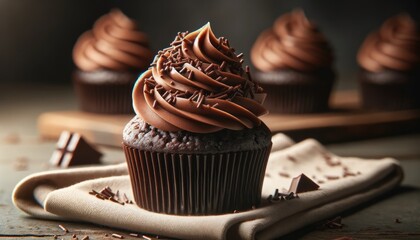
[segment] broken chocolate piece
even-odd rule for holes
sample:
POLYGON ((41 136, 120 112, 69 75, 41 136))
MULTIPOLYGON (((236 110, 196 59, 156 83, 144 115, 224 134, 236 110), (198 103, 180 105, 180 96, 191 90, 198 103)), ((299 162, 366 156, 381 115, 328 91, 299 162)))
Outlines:
POLYGON ((64 168, 71 166, 91 164, 96 164, 100 163, 100 157, 103 155, 92 146, 78 133, 74 133, 66 131, 63 131, 60 135, 58 142, 57 141, 56 149, 53 153, 50 159, 50 165, 59 167, 64 168))
POLYGON ((313 191, 319 189, 319 185, 317 184, 305 175, 302 172, 302 174, 292 179, 291 185, 289 189, 289 192, 300 193, 304 192, 313 191))

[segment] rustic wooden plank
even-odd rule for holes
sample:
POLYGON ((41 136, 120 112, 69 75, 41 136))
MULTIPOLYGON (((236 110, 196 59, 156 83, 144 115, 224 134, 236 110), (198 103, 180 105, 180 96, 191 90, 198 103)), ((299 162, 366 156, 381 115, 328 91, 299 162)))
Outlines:
POLYGON ((124 239, 137 239, 139 238, 130 237, 128 232, 88 223, 83 223, 81 222, 77 223, 73 222, 53 221, 42 220, 29 217, 18 212, 15 208, 10 205, 0 205, 0 212, 2 216, 0 219, 0 239, 4 238, 6 239, 39 238, 41 237, 51 239, 56 236, 60 239, 72 239, 72 235, 75 233, 79 240, 80 240, 85 236, 89 236, 89 239, 114 239, 110 236, 114 233, 124 236, 124 239), (60 224, 69 230, 66 234, 58 225, 60 224))
POLYGON ((57 112, 49 112, 41 114, 38 120, 38 128, 40 133, 43 138, 54 139, 58 138, 58 137, 62 131, 67 130, 80 133, 89 141, 93 143, 104 145, 120 147, 122 142, 122 133, 125 125, 134 115, 105 115, 89 113, 77 111, 59 111, 57 112))
POLYGON ((418 214, 420 211, 420 188, 402 187, 388 194, 361 206, 341 214, 343 227, 336 229, 330 229, 323 226, 326 221, 323 221, 288 235, 281 239, 335 239, 341 237, 350 237, 354 239, 420 239, 420 218, 418 214))

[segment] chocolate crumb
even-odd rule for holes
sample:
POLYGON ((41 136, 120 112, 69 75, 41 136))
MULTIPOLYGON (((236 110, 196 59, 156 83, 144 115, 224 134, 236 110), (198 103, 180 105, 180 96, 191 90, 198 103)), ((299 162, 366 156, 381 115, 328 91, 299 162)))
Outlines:
POLYGON ((292 156, 288 155, 287 154, 287 159, 293 162, 297 162, 297 159, 292 156))
POLYGON ((21 140, 20 136, 16 133, 11 133, 7 135, 4 140, 5 140, 6 143, 11 144, 17 144, 21 142, 21 140))
POLYGON ((60 224, 61 225, 58 225, 60 229, 61 229, 66 233, 68 233, 68 229, 64 227, 64 226, 60 224))
POLYGON ((402 221, 398 218, 396 218, 395 221, 395 223, 402 223, 402 221))
POLYGON ((28 159, 25 157, 20 157, 18 158, 17 158, 13 165, 15 170, 18 171, 24 171, 28 169, 28 159))
POLYGON ((78 235, 74 234, 73 233, 72 238, 76 238, 77 236, 78 235))
POLYGON ((288 178, 291 176, 287 173, 283 172, 279 172, 279 176, 287 178, 288 178))
POLYGON ((319 184, 322 184, 326 182, 322 180, 317 180, 318 185, 319 184))
POLYGON ((124 239, 124 236, 123 236, 119 234, 114 233, 111 235, 113 238, 124 239))

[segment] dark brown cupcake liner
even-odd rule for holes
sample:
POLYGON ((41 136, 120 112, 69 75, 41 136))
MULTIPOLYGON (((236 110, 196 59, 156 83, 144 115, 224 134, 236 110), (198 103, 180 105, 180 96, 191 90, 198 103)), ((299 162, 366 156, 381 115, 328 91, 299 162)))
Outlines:
POLYGON ((82 111, 95 113, 112 114, 129 114, 134 112, 132 106, 132 90, 134 83, 121 83, 123 84, 109 83, 97 84, 88 82, 78 81, 74 81, 75 90, 78 99, 79 107, 82 111))
POLYGON ((320 84, 308 84, 304 83, 288 84, 273 84, 261 83, 261 85, 267 94, 264 105, 269 111, 271 113, 306 113, 323 112, 329 110, 329 98, 333 85, 333 81, 320 84))
POLYGON ((394 83, 380 84, 370 83, 372 82, 361 81, 360 85, 362 104, 362 108, 372 110, 388 111, 392 111, 417 108, 420 108, 420 96, 418 91, 420 91, 420 87, 415 87, 414 84, 406 84, 394 83), (417 89, 417 92, 414 90, 417 89))
POLYGON ((203 215, 231 213, 236 210, 241 211, 250 209, 259 205, 261 197, 261 193, 264 176, 271 145, 261 149, 246 151, 209 154, 190 154, 155 152, 136 149, 123 144, 123 147, 126 157, 134 195, 135 202, 139 207, 154 212, 179 215, 203 215))

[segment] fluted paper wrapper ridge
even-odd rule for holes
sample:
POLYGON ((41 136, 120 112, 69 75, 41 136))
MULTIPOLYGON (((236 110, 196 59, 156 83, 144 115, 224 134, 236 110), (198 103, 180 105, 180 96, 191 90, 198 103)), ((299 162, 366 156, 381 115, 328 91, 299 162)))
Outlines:
POLYGON ((260 202, 262 186, 266 167, 271 145, 261 149, 245 151, 209 154, 185 154, 144 151, 123 145, 126 157, 133 190, 134 198, 138 206, 144 209, 155 212, 179 215, 204 215, 230 213, 236 211, 247 210, 257 206, 260 202))

